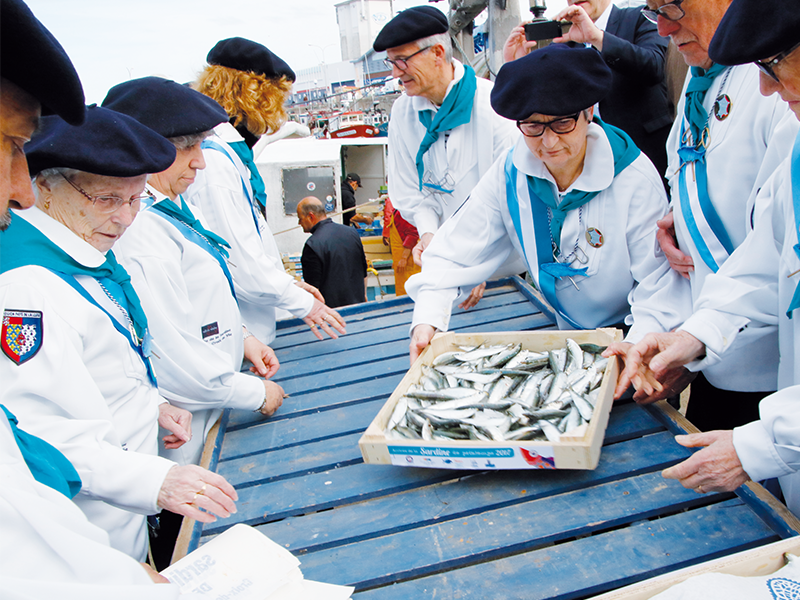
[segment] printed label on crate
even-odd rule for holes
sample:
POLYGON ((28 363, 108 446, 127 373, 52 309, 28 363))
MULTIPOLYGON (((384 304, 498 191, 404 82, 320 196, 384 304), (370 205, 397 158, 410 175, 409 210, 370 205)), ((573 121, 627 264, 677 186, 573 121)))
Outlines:
POLYGON ((513 468, 524 469, 555 469, 555 461, 552 447, 539 446, 535 448, 509 447, 474 447, 470 448, 393 446, 389 445, 388 449, 393 465, 404 466, 476 470, 507 469, 513 468))

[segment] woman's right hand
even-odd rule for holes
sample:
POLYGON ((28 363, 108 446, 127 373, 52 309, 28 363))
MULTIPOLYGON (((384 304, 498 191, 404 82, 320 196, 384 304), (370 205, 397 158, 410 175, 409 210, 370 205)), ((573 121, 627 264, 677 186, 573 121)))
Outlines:
POLYGON ((235 501, 239 499, 237 492, 222 476, 195 465, 175 465, 169 470, 159 491, 157 503, 158 507, 205 523, 215 522, 218 517, 226 518, 236 512, 235 501))
POLYGON ((265 416, 270 416, 276 412, 282 405, 283 399, 287 396, 281 386, 269 380, 265 380, 263 381, 265 388, 265 401, 259 409, 260 413, 265 416))

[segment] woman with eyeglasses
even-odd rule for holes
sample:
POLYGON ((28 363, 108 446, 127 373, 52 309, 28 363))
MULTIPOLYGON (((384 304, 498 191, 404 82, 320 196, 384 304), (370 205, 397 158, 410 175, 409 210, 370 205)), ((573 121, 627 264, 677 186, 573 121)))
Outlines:
POLYGON ((502 66, 492 93, 492 106, 500 115, 517 122, 521 134, 513 148, 487 171, 465 204, 436 235, 424 261, 422 273, 411 278, 405 287, 416 302, 412 326, 411 359, 424 349, 436 330, 447 330, 451 305, 461 291, 490 275, 515 251, 525 259, 532 279, 553 309, 560 329, 587 329, 624 324, 631 327, 627 338, 635 342, 650 330, 669 330, 690 303, 689 287, 671 268, 662 253, 656 251, 656 221, 668 211, 661 179, 650 161, 621 130, 593 119, 593 108, 610 89, 612 74, 597 51, 553 44, 502 66), (649 285, 641 284, 650 275, 649 285))
POLYGON ((127 273, 118 263, 111 249, 130 226, 146 197, 144 190, 148 173, 161 173, 177 158, 173 144, 126 115, 95 106, 87 108, 86 123, 74 128, 56 116, 42 118, 41 132, 25 146, 37 204, 27 211, 15 211, 11 225, 0 237, 0 307, 3 311, 0 365, 3 402, 29 432, 42 438, 62 452, 76 468, 82 488, 74 500, 92 522, 108 532, 112 546, 143 563, 148 552, 146 516, 163 508, 206 522, 235 513, 236 491, 220 476, 194 465, 182 466, 158 456, 158 425, 166 429, 165 446, 175 449, 191 438, 191 414, 168 404, 158 391, 152 366, 148 321, 127 273))

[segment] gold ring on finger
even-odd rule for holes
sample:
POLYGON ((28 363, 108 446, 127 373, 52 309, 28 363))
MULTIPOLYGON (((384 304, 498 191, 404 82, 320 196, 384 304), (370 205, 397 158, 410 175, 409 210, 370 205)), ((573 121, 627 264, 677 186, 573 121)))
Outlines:
POLYGON ((697 488, 698 493, 702 494, 706 493, 705 492, 702 485, 699 485, 697 488))

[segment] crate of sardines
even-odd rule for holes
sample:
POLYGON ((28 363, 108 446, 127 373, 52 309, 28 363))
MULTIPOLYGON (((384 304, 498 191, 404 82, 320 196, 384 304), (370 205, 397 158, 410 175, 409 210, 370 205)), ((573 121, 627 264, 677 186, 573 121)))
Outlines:
POLYGON ((429 346, 412 366, 359 441, 363 458, 367 463, 436 468, 487 470, 492 469, 593 469, 597 466, 619 371, 617 359, 604 359, 600 354, 611 343, 623 339, 618 329, 598 329, 589 331, 561 331, 466 334, 445 333, 436 335, 429 346))

